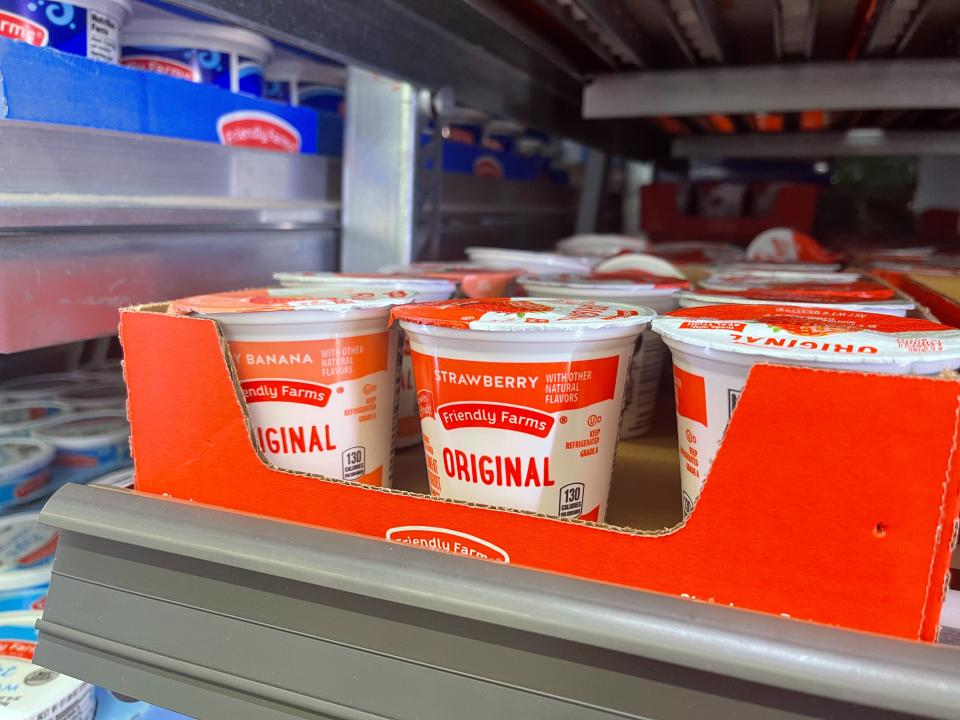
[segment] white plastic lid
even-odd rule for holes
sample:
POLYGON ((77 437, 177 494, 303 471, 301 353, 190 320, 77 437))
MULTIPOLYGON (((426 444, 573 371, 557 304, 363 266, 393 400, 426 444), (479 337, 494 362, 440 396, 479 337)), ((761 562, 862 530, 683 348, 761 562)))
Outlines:
POLYGON ((114 487, 126 489, 132 488, 134 484, 134 468, 124 468, 104 475, 88 483, 89 485, 114 487))
POLYGON ((632 236, 613 234, 581 234, 562 239, 556 243, 556 249, 563 254, 571 255, 609 257, 625 252, 644 252, 650 247, 650 240, 644 236, 632 236))
POLYGON ((815 263, 793 262, 737 262, 719 266, 713 269, 718 273, 727 272, 747 272, 782 271, 821 274, 838 272, 842 267, 840 263, 815 263))
MULTIPOLYGON (((376 286, 409 291, 422 295, 444 295, 449 298, 456 290, 456 284, 452 281, 439 278, 417 277, 402 277, 397 275, 379 274, 345 274, 329 272, 318 272, 303 271, 299 272, 275 272, 273 278, 290 289, 295 289, 299 286, 310 288, 310 286, 346 286, 363 287, 376 286)), ((271 288, 270 295, 285 295, 288 293, 271 288)))
POLYGON ((487 267, 498 269, 520 268, 529 272, 588 272, 592 267, 592 262, 585 259, 553 253, 540 252, 492 247, 468 247, 465 252, 471 260, 487 267))
POLYGON ((126 403, 127 389, 122 380, 104 380, 95 380, 88 385, 69 389, 58 394, 59 399, 77 409, 90 409, 122 406, 126 403))
POLYGON ((595 266, 594 271, 598 273, 609 273, 627 271, 636 271, 649 273, 655 275, 673 277, 685 279, 686 275, 672 263, 654 255, 643 253, 629 253, 616 256, 605 260, 595 266))
POLYGON ((364 311, 377 310, 386 315, 391 306, 414 302, 417 296, 409 291, 380 287, 360 287, 349 287, 319 288, 315 290, 302 289, 302 293, 296 296, 278 297, 271 296, 270 287, 189 297, 172 302, 169 311, 173 314, 197 314, 208 316, 247 314, 289 311, 299 312, 317 311, 318 316, 329 315, 330 321, 340 321, 343 315, 352 311, 364 311))
POLYGON ((52 421, 55 417, 69 412, 73 409, 65 403, 52 400, 40 400, 36 401, 23 401, 6 404, 0 404, 0 435, 5 435, 24 432, 38 428, 52 421))
POLYGON ((494 332, 556 332, 613 328, 635 328, 638 334, 657 314, 647 307, 587 300, 548 298, 493 298, 489 299, 464 299, 423 303, 393 308, 392 319, 399 320, 405 325, 416 325, 463 330, 476 330, 494 332))
POLYGON ((744 256, 744 251, 737 246, 722 242, 700 241, 671 241, 654 243, 648 252, 678 264, 719 264, 740 261, 744 256))
POLYGON ((525 128, 523 124, 511 120, 495 119, 488 122, 485 128, 485 132, 489 135, 498 135, 512 137, 518 136, 524 132, 525 128))
POLYGON ((10 400, 27 400, 54 399, 62 391, 84 385, 89 380, 79 373, 47 373, 36 375, 24 376, 8 380, 0 384, 0 397, 10 400))
POLYGON ((482 125, 489 120, 489 115, 483 111, 463 106, 455 106, 452 111, 443 116, 443 120, 450 124, 459 124, 482 125))
POLYGON ((129 437, 130 427, 125 413, 121 410, 111 410, 105 409, 87 411, 62 417, 36 431, 37 437, 59 447, 70 448, 84 448, 122 441, 129 437))
POLYGON ((541 296, 551 296, 551 289, 569 288, 586 293, 594 293, 612 296, 634 295, 640 297, 653 294, 671 294, 690 287, 688 281, 670 277, 657 276, 635 272, 584 275, 570 274, 531 275, 518 278, 517 282, 527 290, 541 296))
POLYGON ((780 295, 772 291, 765 297, 747 297, 741 294, 724 294, 707 291, 683 291, 678 294, 681 305, 693 303, 711 305, 735 304, 739 305, 776 304, 811 308, 828 306, 843 309, 873 311, 901 311, 905 313, 915 308, 915 302, 896 296, 888 300, 878 300, 874 301, 845 298, 826 299, 829 295, 823 295, 818 299, 809 295, 805 300, 797 299, 788 293, 780 295))
MULTIPOLYGON (((0 438, 0 483, 15 479, 46 466, 52 462, 55 454, 55 448, 41 439, 22 437, 13 437, 9 438, 0 438)), ((41 429, 46 429, 49 425, 41 429)))
POLYGON ((313 61, 303 58, 286 57, 273 60, 264 70, 265 80, 312 83, 337 87, 344 87, 346 80, 346 68, 332 64, 313 61))
POLYGON ((753 299, 771 299, 777 302, 792 300, 817 303, 829 302, 891 300, 896 294, 894 288, 875 279, 855 273, 811 273, 762 271, 758 272, 733 272, 715 273, 699 282, 700 288, 714 294, 732 294, 753 299))
POLYGON ((58 530, 39 524, 39 513, 26 513, 13 514, 0 518, 0 592, 24 589, 49 582, 59 535, 58 530))
POLYGON ((775 359, 811 364, 842 365, 889 364, 927 374, 960 366, 960 330, 926 320, 820 307, 800 307, 788 305, 713 305, 674 311, 655 319, 652 327, 668 342, 682 343, 711 350, 746 355, 759 355, 775 359))
POLYGON ((164 47, 175 47, 187 49, 201 49, 232 53, 236 53, 258 59, 264 64, 273 52, 273 45, 268 39, 254 32, 240 28, 209 22, 202 22, 173 18, 149 18, 147 19, 134 19, 123 29, 122 40, 123 46, 164 47))
POLYGON ((82 7, 109 14, 120 19, 122 25, 133 13, 131 3, 127 0, 72 0, 72 4, 82 7))

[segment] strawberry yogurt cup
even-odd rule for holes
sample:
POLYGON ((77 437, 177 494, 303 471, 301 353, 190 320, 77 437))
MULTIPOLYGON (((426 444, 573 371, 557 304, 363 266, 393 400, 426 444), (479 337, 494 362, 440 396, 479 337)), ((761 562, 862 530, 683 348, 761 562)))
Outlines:
MULTIPOLYGON (((540 297, 554 297, 645 306, 660 314, 679 308, 677 297, 679 292, 690 287, 688 282, 677 278, 646 275, 632 270, 621 273, 596 273, 590 276, 562 275, 523 276, 517 281, 529 295, 540 297)), ((639 346, 632 358, 625 395, 626 399, 619 435, 620 439, 639 437, 649 432, 653 423, 657 394, 663 362, 667 352, 659 336, 648 327, 641 333, 639 346)))
POLYGON ((678 310, 657 318, 652 325, 670 349, 673 359, 684 514, 690 513, 704 483, 752 366, 759 362, 830 369, 893 374, 933 375, 960 367, 960 330, 926 320, 830 308, 771 305, 719 305, 678 310))
MULTIPOLYGON (((446 300, 452 298, 458 286, 450 280, 435 278, 405 278, 383 275, 358 275, 302 272, 292 273, 277 272, 273 277, 286 287, 299 286, 315 292, 316 288, 349 285, 360 287, 373 284, 397 290, 404 290, 415 294, 417 301, 429 301, 446 300)), ((404 335, 401 339, 403 346, 398 393, 397 447, 402 448, 419 444, 422 440, 413 376, 409 342, 404 335)))
POLYGON ((490 269, 479 264, 464 261, 455 263, 427 261, 404 265, 387 266, 380 268, 380 273, 405 277, 418 276, 449 280, 457 285, 456 296, 473 298, 500 297, 514 293, 516 278, 524 272, 518 268, 499 270, 490 269))
POLYGON ((648 308, 575 299, 497 298, 485 300, 457 300, 396 307, 392 313, 410 339, 431 494, 444 498, 541 513, 552 517, 604 521, 627 377, 637 338, 656 313, 648 308))
POLYGON ((492 269, 507 270, 518 268, 527 273, 533 274, 560 273, 564 272, 577 273, 589 272, 596 263, 597 258, 578 257, 553 253, 493 247, 468 247, 465 252, 471 261, 492 269))
POLYGON ((285 297, 271 296, 268 288, 229 292, 187 298, 173 302, 169 312, 213 319, 220 325, 252 422, 254 439, 263 456, 277 467, 322 475, 327 478, 385 487, 391 484, 396 421, 397 332, 387 326, 391 306, 412 302, 416 296, 402 290, 371 287, 366 288, 340 287, 285 297))
POLYGON ((771 228, 759 234, 751 241, 746 250, 746 260, 752 262, 783 263, 819 263, 830 264, 842 259, 840 254, 829 251, 808 235, 788 228, 771 228))

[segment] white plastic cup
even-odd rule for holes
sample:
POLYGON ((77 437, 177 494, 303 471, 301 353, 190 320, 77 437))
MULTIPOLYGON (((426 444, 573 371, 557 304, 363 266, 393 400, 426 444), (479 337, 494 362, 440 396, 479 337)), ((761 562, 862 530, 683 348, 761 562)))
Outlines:
POLYGON ((80 373, 46 373, 36 375, 22 376, 8 380, 0 384, 0 400, 8 402, 55 400, 61 392, 85 386, 90 381, 80 373))
POLYGON ((0 618, 4 613, 43 609, 51 574, 59 534, 57 530, 39 524, 39 513, 19 512, 0 518, 0 618))
MULTIPOLYGON (((660 314, 678 309, 677 293, 690 285, 685 281, 675 279, 634 274, 629 277, 578 276, 568 275, 523 276, 517 281, 529 295, 540 297, 557 297, 645 306, 660 314)), ((653 423, 663 362, 668 352, 659 335, 648 327, 641 333, 639 345, 632 358, 619 437, 625 439, 640 437, 648 433, 653 423)))
POLYGON ((49 490, 52 480, 51 464, 54 458, 54 449, 49 443, 33 438, 16 437, 12 438, 0 438, 0 510, 29 502, 46 494, 49 490))
POLYGON ((48 47, 90 59, 115 64, 119 61, 121 30, 132 12, 129 0, 74 0, 70 3, 60 2, 37 2, 33 0, 0 0, 0 37, 27 43, 39 47, 48 47))
POLYGON ((72 407, 62 402, 50 400, 40 400, 38 401, 24 401, 5 404, 0 404, 0 437, 23 437, 30 436, 32 432, 54 421, 58 417, 72 412, 72 407))
POLYGON ((253 426, 255 442, 267 460, 278 467, 317 474, 334 479, 390 488, 395 440, 398 351, 396 330, 387 326, 391 306, 414 301, 414 296, 401 290, 374 288, 323 288, 322 293, 283 297, 271 296, 268 288, 187 298, 173 303, 172 311, 182 314, 197 314, 217 321, 223 331, 253 426))
POLYGON ((470 260, 482 266, 498 270, 510 270, 518 268, 530 274, 565 273, 580 273, 589 272, 596 263, 597 258, 576 257, 552 253, 491 247, 468 247, 465 251, 470 260))
POLYGON ((115 467, 130 463, 131 456, 129 443, 130 427, 124 411, 115 409, 101 409, 62 415, 35 431, 34 436, 54 446, 57 450, 54 465, 64 480, 82 482, 115 467))
POLYGON ((344 90, 346 78, 346 69, 341 66, 313 61, 302 58, 285 57, 271 62, 264 71, 265 85, 264 97, 298 106, 308 107, 320 111, 344 116, 344 90))
POLYGON ((655 314, 649 308, 565 299, 515 298, 424 303, 395 308, 393 312, 410 339, 431 494, 439 497, 541 513, 554 517, 604 521, 628 370, 637 338, 655 314))
POLYGON ((457 296, 473 298, 503 297, 514 294, 516 278, 524 271, 516 268, 498 270, 485 267, 477 263, 461 262, 452 263, 429 261, 415 263, 408 265, 395 265, 380 267, 379 272, 391 275, 396 275, 404 277, 418 276, 448 280, 457 284, 457 296))
POLYGON ((932 375, 960 366, 960 330, 925 320, 817 307, 808 308, 791 305, 717 305, 676 311, 656 319, 652 325, 670 349, 673 358, 684 515, 691 511, 711 467, 752 366, 758 362, 876 373, 932 375))
MULTIPOLYGON (((347 274, 278 272, 273 275, 281 284, 296 291, 300 288, 306 288, 313 292, 322 287, 351 286, 377 286, 406 291, 415 295, 418 302, 444 300, 452 298, 458 286, 450 280, 425 278, 402 278, 385 275, 351 275, 347 274)), ((413 447, 422 441, 410 353, 409 341, 402 335, 402 353, 398 393, 397 448, 413 447)))
POLYGON ((265 37, 244 29, 207 22, 200 22, 182 19, 148 19, 135 19, 123 30, 121 64, 134 69, 161 74, 193 82, 214 85, 231 91, 261 97, 263 90, 263 74, 264 68, 273 51, 272 43, 265 37))

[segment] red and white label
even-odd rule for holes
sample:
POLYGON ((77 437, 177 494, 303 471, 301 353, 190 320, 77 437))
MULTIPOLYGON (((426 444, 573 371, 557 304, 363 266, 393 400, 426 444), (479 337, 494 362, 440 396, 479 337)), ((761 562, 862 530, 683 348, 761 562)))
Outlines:
POLYGON ((480 156, 473 161, 473 175, 481 177, 487 177, 500 178, 504 177, 504 169, 502 163, 496 158, 489 156, 480 156))
POLYGON ((317 474, 336 479, 380 486, 389 484, 395 385, 396 332, 391 330, 362 336, 296 341, 229 341, 228 346, 250 414, 257 443, 268 460, 280 467, 317 474))
POLYGON ((48 46, 49 34, 47 28, 40 24, 14 13, 0 10, 0 37, 21 41, 33 46, 40 47, 48 46))
POLYGON ((389 529, 385 536, 388 541, 431 550, 509 564, 510 558, 507 551, 490 542, 472 535, 451 529, 428 526, 402 526, 389 529))
POLYGON ((0 640, 0 657, 4 657, 28 661, 32 661, 36 647, 36 643, 32 642, 17 640, 0 640))
POLYGON ((620 354, 543 362, 503 362, 443 357, 421 345, 418 336, 411 334, 412 356, 431 492, 435 496, 538 512, 556 517, 603 520, 622 406, 626 371, 632 355, 632 343, 626 342, 620 354))
POLYGON ((272 114, 258 111, 237 111, 221 116, 217 123, 217 133, 222 145, 261 149, 289 153, 298 153, 301 148, 301 137, 299 131, 285 120, 272 114))
POLYGON ((121 61, 122 66, 194 82, 199 82, 200 78, 198 70, 192 66, 166 57, 145 55, 123 57, 121 61))

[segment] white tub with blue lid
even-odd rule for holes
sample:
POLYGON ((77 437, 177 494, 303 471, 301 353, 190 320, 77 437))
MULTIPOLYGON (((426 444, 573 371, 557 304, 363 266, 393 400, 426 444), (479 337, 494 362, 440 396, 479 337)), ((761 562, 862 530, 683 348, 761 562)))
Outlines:
POLYGON ((0 510, 29 502, 46 494, 51 490, 52 476, 52 463, 56 452, 51 444, 34 438, 22 437, 11 438, 0 438, 0 510))
POLYGON ((0 437, 23 437, 30 436, 32 432, 48 424, 58 417, 71 412, 73 408, 68 404, 53 400, 39 400, 35 401, 21 401, 4 404, 0 404, 0 437))
POLYGON ((34 665, 32 661, 37 642, 36 622, 42 617, 40 612, 24 612, 0 615, 0 678, 0 716, 5 720, 93 720, 96 712, 95 687, 87 683, 34 665))
POLYGON ((121 29, 132 14, 129 0, 75 0, 71 3, 39 0, 0 0, 0 37, 27 43, 39 47, 49 47, 86 58, 115 64, 119 62, 121 29))
POLYGON ((174 77, 194 82, 213 85, 226 89, 259 97, 263 95, 263 70, 273 51, 272 43, 265 37, 244 29, 207 22, 199 22, 182 19, 149 19, 136 19, 128 25, 123 34, 121 62, 124 66, 174 77))
POLYGON ((92 410, 58 418, 53 422, 37 431, 34 435, 56 448, 55 469, 62 475, 70 473, 69 481, 86 482, 112 468, 128 464, 130 460, 129 435, 129 425, 124 410, 92 410))
POLYGON ((56 400, 58 395, 64 391, 85 385, 89 380, 79 373, 47 373, 41 374, 17 377, 0 383, 0 402, 32 401, 37 400, 56 400))
POLYGON ((321 112, 344 115, 344 90, 346 79, 346 69, 341 66, 313 61, 303 58, 286 57, 272 61, 265 71, 265 97, 298 106, 308 107, 321 112))
POLYGON ((43 610, 59 535, 56 530, 39 524, 39 513, 20 512, 0 518, 0 613, 30 610, 43 610))

